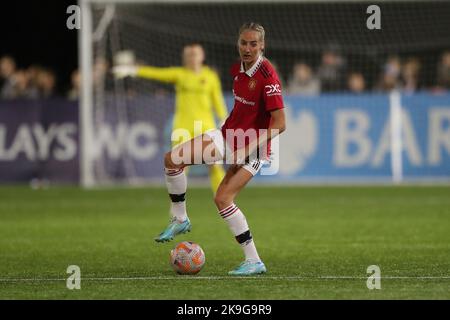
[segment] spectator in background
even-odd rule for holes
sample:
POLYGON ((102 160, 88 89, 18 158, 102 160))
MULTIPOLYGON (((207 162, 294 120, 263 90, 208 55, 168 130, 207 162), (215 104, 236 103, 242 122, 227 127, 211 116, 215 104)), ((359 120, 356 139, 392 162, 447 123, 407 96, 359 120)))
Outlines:
POLYGON ((46 69, 42 69, 44 70, 39 71, 37 75, 37 84, 39 92, 41 98, 50 98, 54 96, 55 92, 56 81, 56 77, 53 71, 46 69))
POLYGON ((446 90, 450 89, 450 51, 447 51, 442 54, 440 61, 438 62, 437 77, 437 82, 438 88, 442 90, 446 90))
POLYGON ((37 99, 39 96, 38 80, 38 76, 41 71, 43 71, 43 67, 36 65, 32 65, 27 68, 26 72, 29 80, 28 85, 29 90, 34 91, 37 99))
POLYGON ((352 93, 356 93, 359 94, 364 92, 366 88, 366 84, 365 79, 362 73, 358 72, 353 72, 349 74, 347 81, 348 90, 352 93))
POLYGON ((384 65, 383 70, 378 83, 375 88, 377 91, 381 91, 385 92, 400 88, 400 81, 401 63, 399 57, 394 55, 395 56, 390 56, 384 65))
POLYGON ((403 63, 401 71, 401 76, 402 88, 401 86, 402 91, 409 93, 413 93, 419 89, 419 74, 421 66, 420 61, 414 57, 409 58, 403 63))
POLYGON ((19 70, 14 74, 15 84, 14 82, 13 97, 11 98, 26 99, 35 99, 39 98, 39 93, 36 87, 32 87, 30 84, 30 78, 29 73, 25 70, 19 70))
POLYGON ((0 59, 0 98, 5 99, 35 99, 39 97, 39 94, 36 87, 31 86, 30 81, 30 75, 28 70, 22 70, 24 69, 16 70, 16 64, 13 58, 9 56, 5 56, 0 59))
POLYGON ((80 73, 78 69, 75 69, 71 74, 71 87, 67 95, 67 98, 70 100, 75 100, 79 99, 80 93, 80 73))
POLYGON ((298 63, 294 65, 294 66, 292 75, 288 82, 287 92, 290 94, 299 95, 318 95, 320 92, 320 81, 313 73, 312 68, 308 65, 304 63, 298 63))
POLYGON ((335 91, 344 90, 345 86, 346 63, 344 58, 338 53, 337 48, 334 47, 323 52, 321 64, 318 69, 318 77, 321 83, 321 88, 323 92, 331 91, 335 91))
POLYGON ((10 99, 14 98, 15 91, 14 87, 15 85, 15 81, 14 74, 16 70, 16 64, 14 59, 10 56, 4 56, 0 58, 0 98, 6 99, 10 99))

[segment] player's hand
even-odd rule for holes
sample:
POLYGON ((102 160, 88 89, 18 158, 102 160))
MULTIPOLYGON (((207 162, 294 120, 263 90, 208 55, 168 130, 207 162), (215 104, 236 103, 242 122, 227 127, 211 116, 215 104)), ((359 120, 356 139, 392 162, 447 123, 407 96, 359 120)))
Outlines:
POLYGON ((235 164, 241 165, 245 164, 247 159, 255 152, 257 148, 257 144, 253 143, 250 143, 244 147, 236 150, 233 154, 232 158, 235 164))
POLYGON ((245 164, 245 161, 247 157, 248 151, 247 153, 246 148, 242 148, 235 151, 232 156, 233 162, 236 164, 241 165, 245 164))
POLYGON ((133 65, 116 65, 118 66, 114 66, 111 71, 114 75, 116 79, 121 79, 129 76, 131 77, 135 77, 137 74, 138 67, 133 65))

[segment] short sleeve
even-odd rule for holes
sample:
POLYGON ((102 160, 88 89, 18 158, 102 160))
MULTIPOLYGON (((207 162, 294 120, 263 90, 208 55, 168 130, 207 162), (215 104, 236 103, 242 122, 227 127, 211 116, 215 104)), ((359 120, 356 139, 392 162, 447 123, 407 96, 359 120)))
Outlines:
POLYGON ((278 109, 282 109, 284 106, 282 94, 282 87, 278 77, 276 74, 274 74, 267 78, 264 83, 263 94, 263 98, 266 111, 273 111, 278 109))

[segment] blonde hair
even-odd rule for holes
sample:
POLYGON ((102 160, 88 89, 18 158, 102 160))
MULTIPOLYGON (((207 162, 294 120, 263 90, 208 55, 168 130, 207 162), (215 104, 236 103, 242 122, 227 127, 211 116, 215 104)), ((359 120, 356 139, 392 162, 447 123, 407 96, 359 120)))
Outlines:
POLYGON ((240 27, 238 36, 240 36, 243 32, 248 30, 255 31, 260 33, 260 41, 263 41, 264 43, 265 37, 265 31, 263 27, 263 26, 258 23, 252 22, 249 22, 245 23, 240 27))

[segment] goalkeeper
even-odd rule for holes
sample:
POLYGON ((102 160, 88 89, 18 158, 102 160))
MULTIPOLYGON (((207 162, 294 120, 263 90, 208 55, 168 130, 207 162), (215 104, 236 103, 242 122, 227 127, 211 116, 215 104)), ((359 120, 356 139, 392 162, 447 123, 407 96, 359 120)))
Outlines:
MULTIPOLYGON (((173 130, 184 129, 188 131, 191 136, 186 138, 181 138, 181 141, 171 141, 175 145, 188 141, 196 135, 202 134, 206 131, 216 128, 214 112, 221 124, 228 116, 226 107, 222 93, 220 81, 217 74, 210 68, 204 65, 205 54, 203 48, 200 44, 189 44, 184 47, 182 56, 183 60, 183 67, 169 67, 163 68, 159 67, 147 66, 118 65, 113 68, 113 72, 117 78, 122 78, 128 76, 139 77, 174 84, 176 93, 176 102, 174 119, 173 124, 173 130), (201 121, 201 132, 194 132, 194 122, 201 121)), ((212 190, 215 193, 225 174, 221 165, 215 164, 209 166, 209 172, 212 190)))

